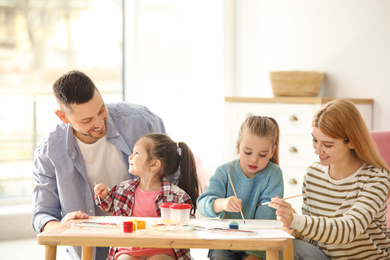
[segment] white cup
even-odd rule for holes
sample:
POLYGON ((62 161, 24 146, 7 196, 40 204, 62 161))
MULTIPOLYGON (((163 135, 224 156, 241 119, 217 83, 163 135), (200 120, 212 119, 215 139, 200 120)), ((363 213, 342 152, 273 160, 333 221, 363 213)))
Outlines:
POLYGON ((185 203, 183 204, 174 203, 170 206, 171 212, 171 222, 177 224, 189 224, 189 222, 191 207, 189 204, 185 203))
POLYGON ((161 204, 160 205, 161 217, 162 223, 166 223, 167 224, 172 223, 171 218, 171 211, 170 207, 175 203, 163 203, 161 204))

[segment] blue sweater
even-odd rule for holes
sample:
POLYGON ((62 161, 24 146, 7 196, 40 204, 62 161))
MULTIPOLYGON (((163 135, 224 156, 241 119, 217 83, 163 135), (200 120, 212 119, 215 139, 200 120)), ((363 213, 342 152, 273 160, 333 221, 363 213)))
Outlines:
POLYGON ((226 219, 241 219, 241 213, 221 211, 218 215, 213 211, 213 204, 215 199, 232 197, 234 194, 228 175, 230 175, 238 198, 242 200, 242 211, 245 219, 276 219, 275 209, 271 208, 267 205, 260 206, 259 203, 267 202, 276 196, 283 198, 284 189, 282 171, 277 165, 271 162, 261 171, 249 180, 242 171, 238 159, 218 167, 215 173, 210 179, 210 183, 206 190, 198 199, 197 204, 199 212, 206 217, 218 217, 226 219))

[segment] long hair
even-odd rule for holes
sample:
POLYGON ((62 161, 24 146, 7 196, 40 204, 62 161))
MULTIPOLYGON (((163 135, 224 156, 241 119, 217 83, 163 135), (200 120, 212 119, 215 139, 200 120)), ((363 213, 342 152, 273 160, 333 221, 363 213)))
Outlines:
POLYGON ((242 124, 238 135, 237 144, 237 149, 239 148, 245 132, 247 130, 259 137, 263 137, 268 138, 272 141, 272 145, 276 147, 275 151, 270 161, 278 165, 279 165, 279 139, 280 131, 277 122, 274 118, 265 116, 249 116, 242 124))
POLYGON ((170 137, 165 134, 157 133, 146 134, 145 138, 151 139, 152 143, 150 147, 147 147, 148 155, 148 160, 157 159, 161 161, 161 167, 159 173, 158 173, 160 177, 169 177, 176 173, 180 166, 180 173, 177 185, 189 195, 194 205, 194 214, 196 210, 196 202, 199 195, 199 183, 197 175, 195 159, 191 150, 186 143, 182 142, 176 143, 170 137))
POLYGON ((95 91, 98 91, 95 85, 91 79, 87 75, 82 72, 74 70, 63 75, 56 80, 53 85, 53 92, 55 96, 58 106, 62 109, 66 108, 70 109, 70 105, 74 104, 78 105, 86 103, 94 97, 95 91))
POLYGON ((320 129, 326 135, 335 139, 342 139, 346 143, 352 143, 355 148, 350 150, 353 155, 361 161, 390 172, 389 167, 380 155, 378 150, 372 137, 359 111, 351 101, 347 99, 336 99, 324 105, 315 115, 313 119, 312 126, 320 129))

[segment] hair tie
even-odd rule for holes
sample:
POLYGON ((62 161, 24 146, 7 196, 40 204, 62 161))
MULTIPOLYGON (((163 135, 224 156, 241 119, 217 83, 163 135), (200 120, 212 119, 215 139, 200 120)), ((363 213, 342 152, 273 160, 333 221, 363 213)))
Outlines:
POLYGON ((181 149, 178 142, 177 144, 176 142, 177 147, 177 151, 179 155, 180 157, 181 155, 181 149))

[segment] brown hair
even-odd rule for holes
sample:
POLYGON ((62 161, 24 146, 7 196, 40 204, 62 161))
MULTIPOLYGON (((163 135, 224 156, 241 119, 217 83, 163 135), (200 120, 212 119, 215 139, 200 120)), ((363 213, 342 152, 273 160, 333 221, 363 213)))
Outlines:
POLYGON ((59 107, 63 110, 65 108, 72 110, 69 105, 74 104, 78 105, 86 103, 94 97, 95 91, 98 91, 95 85, 91 79, 87 75, 82 72, 74 70, 63 75, 56 80, 53 85, 53 92, 59 107))
POLYGON ((175 143, 170 137, 165 134, 159 133, 151 133, 153 134, 148 134, 144 137, 151 140, 151 146, 146 148, 148 152, 148 160, 157 159, 161 161, 161 169, 159 173, 161 178, 171 176, 180 168, 180 174, 177 185, 189 195, 194 205, 194 214, 196 210, 196 202, 199 195, 199 183, 197 175, 195 159, 191 150, 187 144, 183 142, 175 143))
POLYGON ((270 161, 278 165, 279 165, 279 127, 275 119, 271 117, 263 116, 249 116, 242 124, 238 135, 237 144, 237 150, 243 138, 243 135, 245 132, 247 130, 256 135, 260 137, 265 137, 271 139, 273 144, 276 148, 272 158, 271 157, 270 161))
POLYGON ((313 119, 312 126, 320 129, 325 134, 330 137, 343 140, 347 143, 352 143, 355 149, 351 149, 351 153, 361 161, 390 172, 389 167, 380 155, 378 150, 370 133, 359 111, 351 101, 347 99, 336 99, 323 106, 315 115, 313 119))

